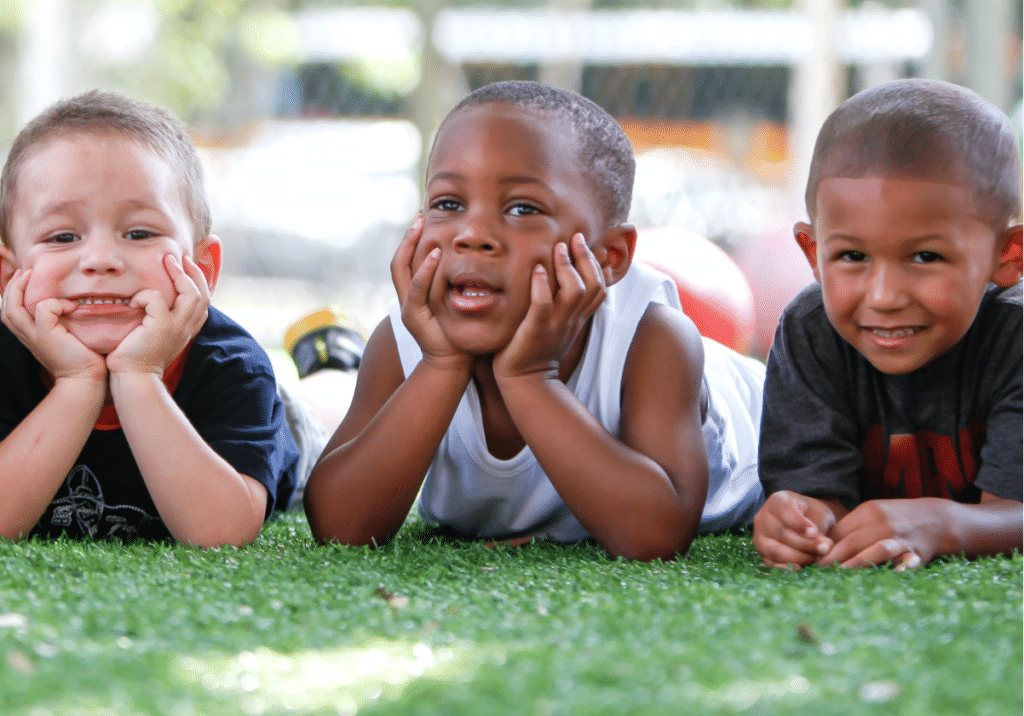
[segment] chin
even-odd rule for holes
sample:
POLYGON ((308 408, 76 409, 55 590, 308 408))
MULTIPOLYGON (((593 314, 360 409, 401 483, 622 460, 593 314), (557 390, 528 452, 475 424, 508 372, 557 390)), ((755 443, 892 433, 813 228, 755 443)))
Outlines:
POLYGON ((72 334, 89 349, 103 356, 109 355, 117 348, 126 336, 134 330, 135 326, 120 327, 116 329, 100 330, 69 330, 72 334))

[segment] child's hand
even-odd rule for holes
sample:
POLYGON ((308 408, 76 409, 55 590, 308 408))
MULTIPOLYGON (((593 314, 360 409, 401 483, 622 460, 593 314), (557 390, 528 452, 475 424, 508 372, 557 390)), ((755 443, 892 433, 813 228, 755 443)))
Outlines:
POLYGON ((46 299, 37 303, 33 315, 24 304, 24 292, 31 275, 31 270, 19 269, 14 273, 5 290, 2 303, 2 320, 43 366, 57 380, 64 378, 85 378, 106 382, 107 369, 103 356, 90 349, 69 332, 60 322, 60 317, 77 309, 77 304, 73 301, 55 298, 46 299))
POLYGON ((907 499, 873 500, 864 502, 839 521, 833 530, 834 546, 817 561, 822 565, 838 564, 844 567, 860 567, 880 565, 889 562, 899 571, 917 567, 929 561, 936 555, 942 521, 934 519, 925 498, 913 500, 907 499))
POLYGON ((601 268, 582 235, 578 233, 571 238, 572 259, 569 248, 563 241, 554 245, 553 262, 557 289, 553 288, 546 270, 538 263, 531 277, 531 303, 526 315, 509 344, 494 357, 493 368, 496 378, 521 376, 535 374, 557 375, 561 360, 604 300, 606 288, 601 268))
POLYGON ((829 537, 836 523, 836 517, 830 506, 819 500, 789 491, 779 491, 769 496, 764 505, 755 516, 753 542, 766 566, 773 567, 794 568, 815 563, 833 547, 833 541, 829 537))
POLYGON ((407 231, 391 262, 391 274, 402 309, 402 320, 423 352, 424 360, 433 361, 454 360, 471 363, 473 358, 455 348, 445 335, 428 303, 430 289, 440 260, 441 250, 437 247, 427 255, 419 267, 413 268, 413 258, 422 233, 424 219, 420 213, 407 231))
POLYGON ((185 348, 198 332, 207 318, 207 310, 210 304, 209 287, 201 270, 189 257, 183 256, 181 265, 168 253, 163 260, 164 266, 175 287, 176 296, 172 305, 169 309, 162 295, 156 289, 144 289, 133 296, 130 306, 144 308, 145 315, 140 326, 131 331, 107 357, 107 367, 111 373, 152 373, 162 376, 169 365, 185 348))

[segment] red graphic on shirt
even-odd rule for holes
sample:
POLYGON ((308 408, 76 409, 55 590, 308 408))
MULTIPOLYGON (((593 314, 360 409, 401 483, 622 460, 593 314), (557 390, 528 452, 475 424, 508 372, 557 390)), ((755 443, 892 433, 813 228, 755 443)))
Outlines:
POLYGON ((886 436, 881 426, 874 426, 869 430, 862 448, 863 466, 864 499, 894 498, 898 497, 915 498, 930 496, 941 497, 962 501, 971 497, 969 489, 978 474, 981 448, 984 443, 984 426, 976 424, 961 431, 956 438, 927 431, 886 436))

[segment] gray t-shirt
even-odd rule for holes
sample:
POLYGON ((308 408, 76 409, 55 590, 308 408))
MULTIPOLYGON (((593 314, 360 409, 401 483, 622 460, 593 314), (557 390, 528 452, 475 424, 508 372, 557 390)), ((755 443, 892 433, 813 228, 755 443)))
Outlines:
POLYGON ((767 364, 759 455, 759 472, 766 494, 784 489, 819 498, 835 497, 850 509, 866 499, 937 496, 974 504, 982 491, 1004 498, 1022 500, 1022 291, 1020 282, 1008 289, 989 285, 970 330, 958 344, 927 366, 905 375, 888 375, 877 370, 833 329, 824 312, 820 284, 809 285, 789 304, 781 318, 767 364))

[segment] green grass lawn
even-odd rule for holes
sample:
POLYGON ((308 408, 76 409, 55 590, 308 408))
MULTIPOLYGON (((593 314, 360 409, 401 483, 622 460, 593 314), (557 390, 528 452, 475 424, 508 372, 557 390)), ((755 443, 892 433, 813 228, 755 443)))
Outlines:
POLYGON ((268 526, 256 545, 210 550, 164 545, 61 542, 0 543, 0 714, 167 714, 177 716, 208 714, 647 714, 1022 714, 1022 559, 947 560, 917 571, 809 569, 794 573, 763 570, 747 536, 700 537, 683 560, 643 564, 610 560, 595 546, 532 545, 492 550, 478 544, 445 543, 414 522, 382 550, 315 546, 302 515, 292 513, 268 526))

